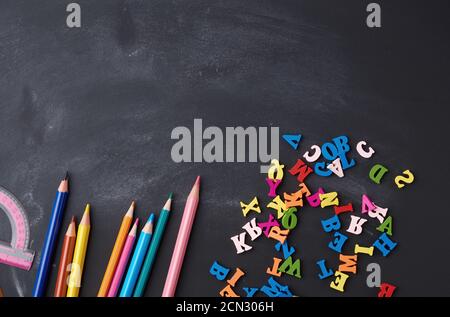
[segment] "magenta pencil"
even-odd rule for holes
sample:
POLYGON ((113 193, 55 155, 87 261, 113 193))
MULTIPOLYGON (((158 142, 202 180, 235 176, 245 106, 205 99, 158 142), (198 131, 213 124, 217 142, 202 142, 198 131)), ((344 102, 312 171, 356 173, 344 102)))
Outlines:
POLYGON ((182 266, 191 231, 199 200, 200 180, 200 176, 198 176, 194 185, 188 197, 185 207, 177 238, 167 276, 162 295, 162 297, 174 297, 175 292, 182 266))
POLYGON ((129 260, 129 258, 132 252, 136 236, 137 228, 139 220, 140 219, 136 219, 134 224, 132 228, 129 233, 123 248, 118 264, 112 280, 110 288, 108 292, 107 297, 116 297, 118 291, 125 271, 129 260))

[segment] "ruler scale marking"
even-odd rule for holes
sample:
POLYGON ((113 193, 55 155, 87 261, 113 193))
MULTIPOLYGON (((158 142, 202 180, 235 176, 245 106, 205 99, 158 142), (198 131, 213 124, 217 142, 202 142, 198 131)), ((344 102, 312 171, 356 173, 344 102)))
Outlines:
POLYGON ((11 225, 12 238, 10 243, 0 241, 0 263, 20 268, 26 270, 30 270, 34 257, 34 251, 28 249, 29 239, 30 235, 29 230, 29 224, 23 207, 19 201, 8 191, 4 188, 0 186, 0 208, 6 213, 11 225))

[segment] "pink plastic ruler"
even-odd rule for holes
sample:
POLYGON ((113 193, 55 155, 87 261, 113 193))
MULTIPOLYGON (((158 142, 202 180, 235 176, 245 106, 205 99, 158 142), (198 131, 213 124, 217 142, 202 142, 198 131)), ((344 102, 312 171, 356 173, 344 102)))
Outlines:
POLYGON ((29 240, 30 235, 29 230, 29 224, 23 207, 19 201, 8 191, 2 187, 0 187, 0 207, 7 215, 11 224, 12 238, 10 243, 0 241, 0 262, 5 264, 27 270, 31 268, 34 256, 34 251, 28 250, 29 240))

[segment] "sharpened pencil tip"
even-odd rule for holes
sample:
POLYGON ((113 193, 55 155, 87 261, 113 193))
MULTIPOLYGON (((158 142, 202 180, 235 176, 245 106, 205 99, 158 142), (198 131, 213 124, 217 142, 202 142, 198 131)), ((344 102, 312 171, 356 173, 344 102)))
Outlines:
POLYGON ((197 196, 199 195, 200 187, 200 176, 197 176, 195 183, 193 186, 189 195, 190 196, 194 195, 197 196))
POLYGON ((170 211, 171 210, 172 194, 172 192, 169 196, 169 197, 164 206, 163 209, 164 210, 170 211))
POLYGON ((80 226, 81 224, 86 225, 90 225, 90 204, 87 204, 85 209, 84 213, 80 222, 80 226))
POLYGON ((66 236, 70 236, 71 237, 76 236, 76 230, 75 226, 76 226, 74 217, 72 217, 72 221, 70 223, 66 232, 66 236))
POLYGON ((134 212, 135 206, 135 202, 133 200, 126 214, 125 213, 125 217, 131 217, 132 219, 134 212))
POLYGON ((139 221, 139 217, 138 219, 137 217, 132 228, 129 233, 130 236, 136 236, 137 229, 139 221))
POLYGON ((142 230, 144 232, 149 233, 147 234, 152 234, 153 232, 153 228, 154 214, 152 213, 149 218, 147 222, 142 230))
POLYGON ((69 190, 69 184, 68 177, 69 179, 68 173, 67 171, 65 177, 60 183, 58 189, 59 192, 68 192, 69 190))

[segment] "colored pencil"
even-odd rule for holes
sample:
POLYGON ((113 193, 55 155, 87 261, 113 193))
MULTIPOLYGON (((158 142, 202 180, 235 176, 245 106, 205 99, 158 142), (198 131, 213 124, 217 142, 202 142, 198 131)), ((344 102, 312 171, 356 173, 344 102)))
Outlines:
POLYGON ((4 294, 2 289, 0 287, 0 297, 4 297, 4 294))
POLYGON ((133 293, 136 282, 145 256, 147 252, 150 241, 152 236, 153 228, 154 214, 152 213, 149 218, 147 222, 142 230, 138 241, 131 261, 127 272, 126 277, 120 292, 120 297, 131 297, 133 293))
POLYGON ((137 228, 139 220, 137 218, 134 224, 128 235, 123 249, 114 275, 107 295, 109 297, 116 297, 118 291, 125 271, 129 260, 129 258, 132 252, 136 236, 137 228))
POLYGON ((89 237, 90 229, 90 206, 91 205, 87 204, 82 218, 78 227, 77 235, 73 259, 71 267, 71 271, 69 279, 69 283, 67 293, 67 297, 78 297, 81 284, 85 258, 86 254, 89 237))
POLYGON ((170 214, 172 198, 172 194, 170 194, 168 199, 160 213, 148 252, 147 254, 141 271, 133 295, 135 297, 142 297, 147 285, 147 284, 158 249, 163 236, 166 224, 168 220, 170 214))
POLYGON ((70 268, 68 268, 72 261, 75 246, 76 238, 76 228, 75 217, 73 217, 69 225, 64 238, 60 259, 59 263, 59 267, 57 277, 54 293, 54 297, 65 297, 67 292, 67 276, 68 278, 70 268))
POLYGON ((48 278, 48 275, 52 262, 53 255, 60 228, 64 213, 64 211, 69 193, 68 186, 68 173, 66 173, 65 178, 60 182, 53 205, 52 213, 51 214, 44 243, 42 250, 35 281, 32 293, 33 297, 41 297, 45 295, 48 278))
POLYGON ((162 297, 173 297, 175 293, 176 288, 181 270, 191 231, 199 201, 200 181, 200 176, 198 176, 194 185, 187 199, 184 211, 172 257, 162 295, 162 297))
POLYGON ((97 295, 99 297, 105 297, 108 293, 113 278, 125 243, 132 223, 135 206, 134 200, 123 218, 109 261, 105 272, 103 278, 100 288, 97 295))

